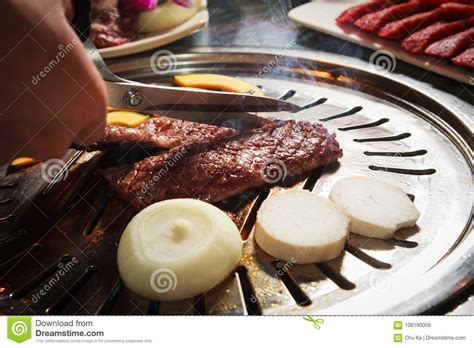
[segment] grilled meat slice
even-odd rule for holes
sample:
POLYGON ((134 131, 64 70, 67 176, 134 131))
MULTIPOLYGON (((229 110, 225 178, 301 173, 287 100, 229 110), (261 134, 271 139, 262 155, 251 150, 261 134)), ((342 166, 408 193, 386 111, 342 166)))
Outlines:
POLYGON ((130 166, 105 170, 104 174, 120 197, 137 209, 141 209, 155 202, 173 198, 195 198, 210 202, 219 202, 247 189, 276 183, 287 175, 298 175, 320 166, 336 161, 343 154, 333 134, 329 134, 327 130, 319 124, 300 121, 279 121, 267 124, 261 128, 245 131, 230 139, 223 139, 209 143, 193 144, 176 148, 166 153, 147 158, 130 166))
POLYGON ((469 68, 474 69, 474 47, 473 47, 464 51, 464 52, 452 59, 452 62, 457 65, 463 66, 469 68))
POLYGON ((402 48, 409 52, 416 53, 424 53, 425 49, 432 43, 459 32, 466 30, 474 25, 474 17, 468 18, 470 19, 446 23, 442 22, 434 24, 405 38, 401 44, 402 48))
POLYGON ((128 142, 139 143, 145 146, 157 147, 166 149, 191 143, 204 142, 210 141, 222 138, 228 138, 238 134, 239 131, 235 129, 203 124, 160 116, 158 117, 151 117, 137 127, 132 128, 128 127, 113 125, 107 125, 105 129, 105 136, 90 148, 95 149, 101 149, 122 142, 128 142))
POLYGON ((474 28, 472 28, 461 32, 457 34, 452 35, 444 39, 435 42, 429 46, 425 51, 425 53, 434 56, 446 58, 450 58, 454 57, 458 55, 469 47, 474 41, 474 28))

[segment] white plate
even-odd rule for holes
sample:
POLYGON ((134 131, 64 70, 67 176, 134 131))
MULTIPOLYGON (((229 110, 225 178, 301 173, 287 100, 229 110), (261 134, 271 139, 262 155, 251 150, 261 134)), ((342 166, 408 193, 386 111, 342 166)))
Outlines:
MULTIPOLYGON (((373 49, 377 51, 385 50, 390 52, 396 58, 428 70, 465 83, 470 83, 470 79, 474 76, 474 72, 454 65, 445 59, 439 59, 423 55, 419 55, 406 52, 401 47, 399 42, 380 38, 375 35, 363 32, 356 28, 351 26, 345 26, 341 27, 335 22, 338 15, 348 8, 356 4, 353 2, 313 2, 305 4, 294 9, 289 12, 290 19, 306 27, 373 49)), ((375 52, 371 57, 371 62, 377 58, 375 52)), ((384 52, 379 52, 381 61, 384 52)), ((390 67, 394 67, 395 60, 390 67)))
POLYGON ((117 46, 99 49, 99 51, 103 58, 118 57, 137 53, 162 46, 185 37, 207 26, 209 18, 208 10, 201 10, 185 22, 176 27, 161 33, 143 36, 136 40, 117 46))

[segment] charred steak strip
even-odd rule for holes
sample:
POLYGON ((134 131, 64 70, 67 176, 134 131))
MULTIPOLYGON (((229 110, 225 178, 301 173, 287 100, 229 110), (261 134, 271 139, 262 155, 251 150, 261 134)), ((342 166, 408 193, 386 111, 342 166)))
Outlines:
POLYGON ((114 145, 120 142, 129 142, 140 143, 145 146, 149 146, 169 149, 175 147, 190 143, 205 142, 223 138, 228 138, 238 134, 238 130, 230 128, 214 126, 160 116, 161 117, 152 117, 138 126, 133 128, 123 126, 111 125, 107 125, 105 129, 105 136, 91 147, 95 149, 105 148, 111 145, 114 145))
POLYGON ((148 158, 129 166, 106 170, 104 174, 120 197, 131 204, 137 209, 141 209, 153 203, 167 199, 188 197, 211 202, 221 201, 247 189, 276 183, 286 176, 298 175, 318 167, 335 161, 343 154, 333 134, 329 134, 322 125, 307 122, 280 121, 265 125, 261 128, 245 131, 233 138, 175 148, 166 153, 148 158))
POLYGON ((405 38, 401 44, 402 48, 409 52, 416 53, 424 53, 425 49, 432 43, 454 34, 465 30, 471 27, 474 23, 474 16, 469 19, 446 23, 442 22, 434 24, 405 38))
POLYGON ((474 41, 474 27, 454 35, 452 35, 442 40, 435 42, 429 46, 425 51, 425 53, 434 56, 446 58, 450 58, 454 57, 462 52, 470 46, 474 41))

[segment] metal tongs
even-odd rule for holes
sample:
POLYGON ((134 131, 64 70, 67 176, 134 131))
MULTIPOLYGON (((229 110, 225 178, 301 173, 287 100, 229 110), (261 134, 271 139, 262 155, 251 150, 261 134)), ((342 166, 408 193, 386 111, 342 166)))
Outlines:
MULTIPOLYGON (((101 74, 107 86, 108 100, 108 106, 115 108, 121 108, 160 114, 175 118, 210 124, 218 124, 225 120, 232 119, 238 123, 259 124, 255 120, 260 118, 248 112, 278 112, 282 111, 295 112, 301 110, 299 106, 282 100, 248 94, 201 90, 145 84, 120 78, 110 71, 91 40, 87 38, 84 42, 85 48, 101 74)), ((232 122, 226 124, 232 127, 232 122)))

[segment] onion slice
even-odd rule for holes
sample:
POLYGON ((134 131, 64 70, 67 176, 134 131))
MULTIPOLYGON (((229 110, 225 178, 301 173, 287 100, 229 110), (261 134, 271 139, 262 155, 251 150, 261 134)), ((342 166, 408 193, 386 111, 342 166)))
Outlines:
POLYGON ((126 286, 134 292, 147 298, 159 301, 169 301, 189 298, 205 292, 224 280, 237 264, 242 252, 242 243, 239 231, 230 218, 222 211, 210 204, 192 199, 174 199, 153 204, 136 215, 127 226, 121 238, 118 250, 118 265, 120 274, 126 286))

